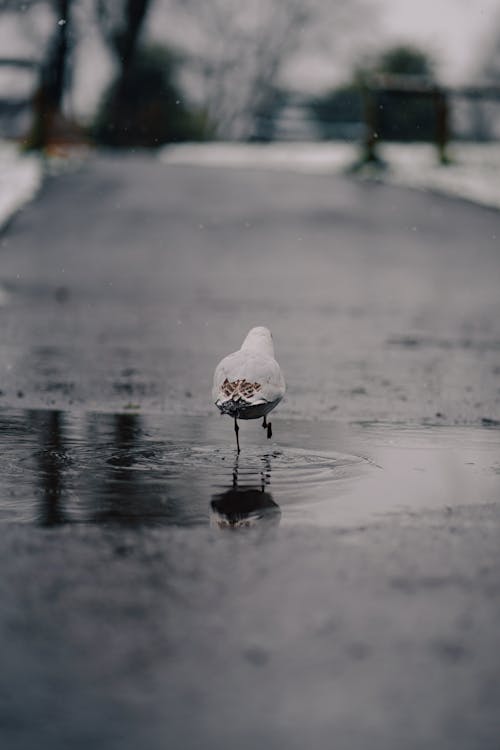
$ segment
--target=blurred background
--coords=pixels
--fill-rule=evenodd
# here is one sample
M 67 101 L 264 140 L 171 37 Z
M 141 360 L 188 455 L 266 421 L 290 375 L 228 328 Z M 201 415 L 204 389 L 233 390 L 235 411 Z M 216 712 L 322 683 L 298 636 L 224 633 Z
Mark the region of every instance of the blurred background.
M 0 138 L 16 140 L 26 149 L 55 149 L 70 145 L 94 144 L 114 148 L 155 147 L 185 141 L 305 141 L 334 140 L 362 142 L 362 160 L 375 161 L 377 141 L 435 142 L 441 163 L 447 162 L 446 144 L 450 138 L 485 143 L 500 138 L 500 10 L 495 0 L 470 3 L 463 0 L 426 0 L 417 5 L 396 0 L 352 0 L 340 4 L 322 0 L 259 0 L 250 4 L 240 0 L 0 0 Z
M 500 213 L 472 203 L 500 207 L 500 0 L 0 0 L 0 522 L 9 524 L 1 543 L 0 642 L 5 645 L 0 680 L 0 746 L 13 750 L 177 748 L 329 748 L 340 750 L 491 750 L 499 747 L 500 537 Z M 213 370 L 255 324 L 272 329 L 289 390 L 274 419 L 272 444 L 256 421 L 243 425 L 241 458 L 235 457 L 233 425 L 218 415 L 210 396 Z M 279 533 L 213 538 L 215 528 L 258 518 Z

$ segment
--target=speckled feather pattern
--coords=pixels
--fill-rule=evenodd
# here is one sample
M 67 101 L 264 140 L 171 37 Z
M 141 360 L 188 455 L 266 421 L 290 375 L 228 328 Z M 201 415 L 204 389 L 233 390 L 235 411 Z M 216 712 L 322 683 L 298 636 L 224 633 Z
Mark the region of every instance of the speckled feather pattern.
M 255 328 L 250 331 L 242 345 L 241 349 L 227 356 L 218 364 L 214 375 L 213 396 L 214 402 L 221 412 L 244 419 L 257 418 L 266 414 L 278 404 L 285 392 L 285 382 L 280 368 L 274 357 L 274 351 L 270 332 L 264 328 Z

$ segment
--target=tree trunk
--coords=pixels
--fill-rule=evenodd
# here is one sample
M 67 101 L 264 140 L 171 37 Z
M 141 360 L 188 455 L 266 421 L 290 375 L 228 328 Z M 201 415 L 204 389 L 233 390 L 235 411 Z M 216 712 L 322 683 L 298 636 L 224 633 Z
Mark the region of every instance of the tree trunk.
M 109 125 L 118 135 L 117 142 L 119 145 L 121 140 L 120 133 L 124 133 L 124 144 L 127 140 L 128 124 L 131 103 L 129 93 L 129 81 L 135 58 L 142 26 L 151 0 L 126 0 L 124 12 L 125 19 L 121 30 L 116 31 L 112 38 L 119 65 L 119 70 L 114 87 L 109 112 Z
M 67 77 L 67 65 L 69 54 L 70 0 L 54 0 L 55 12 L 58 20 L 56 32 L 49 46 L 48 56 L 42 66 L 40 74 L 40 82 L 34 97 L 33 104 L 34 113 L 31 131 L 27 139 L 26 146 L 27 150 L 42 150 L 49 144 L 55 119 L 60 115 Z

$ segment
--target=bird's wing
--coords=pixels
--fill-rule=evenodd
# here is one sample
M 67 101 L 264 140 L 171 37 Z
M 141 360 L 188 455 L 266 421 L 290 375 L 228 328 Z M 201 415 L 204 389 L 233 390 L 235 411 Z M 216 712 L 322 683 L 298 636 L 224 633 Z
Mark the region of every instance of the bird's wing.
M 214 402 L 241 398 L 251 404 L 272 403 L 281 399 L 285 392 L 285 382 L 279 365 L 273 358 L 250 352 L 239 350 L 223 359 L 216 368 L 214 376 L 213 393 Z

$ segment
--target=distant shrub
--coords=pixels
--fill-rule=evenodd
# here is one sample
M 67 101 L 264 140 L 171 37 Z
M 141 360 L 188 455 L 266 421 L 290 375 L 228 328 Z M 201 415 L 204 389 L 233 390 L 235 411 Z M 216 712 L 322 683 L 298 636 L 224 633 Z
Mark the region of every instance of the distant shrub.
M 364 115 L 363 108 L 363 82 L 373 74 L 393 74 L 391 75 L 418 77 L 431 83 L 435 80 L 433 61 L 426 53 L 412 46 L 396 46 L 385 50 L 377 57 L 367 60 L 365 64 L 354 71 L 351 80 L 347 83 L 314 100 L 311 104 L 312 112 L 324 137 L 329 137 L 342 132 L 341 125 L 347 133 L 347 124 L 355 132 L 354 125 L 362 123 Z M 435 104 L 429 94 L 420 95 L 386 92 L 377 93 L 377 135 L 384 140 L 405 141 L 430 141 L 435 138 L 436 126 Z
M 311 102 L 311 111 L 318 124 L 319 130 L 323 138 L 338 137 L 343 137 L 343 135 L 355 130 L 355 125 L 361 123 L 363 116 L 363 108 L 361 94 L 358 86 L 354 84 L 346 84 Z
M 147 46 L 139 49 L 130 68 L 110 85 L 104 94 L 97 112 L 93 128 L 93 136 L 96 142 L 103 145 L 120 148 L 133 147 L 156 147 L 166 143 L 190 140 L 204 140 L 208 134 L 207 124 L 202 113 L 194 111 L 185 105 L 182 95 L 175 81 L 175 60 L 169 51 L 161 46 Z
M 435 104 L 429 95 L 422 96 L 395 94 L 388 92 L 378 96 L 378 128 L 383 139 L 401 141 L 431 141 L 435 138 L 436 126 L 436 117 Z M 376 61 L 375 68 L 376 72 L 406 76 L 417 76 L 431 83 L 435 80 L 433 60 L 423 51 L 411 45 L 398 45 L 385 50 Z
M 430 79 L 434 79 L 434 71 L 435 67 L 433 59 L 424 51 L 412 45 L 398 45 L 390 47 L 382 52 L 375 61 L 373 66 L 376 71 L 383 73 L 389 73 L 401 75 L 420 76 Z

